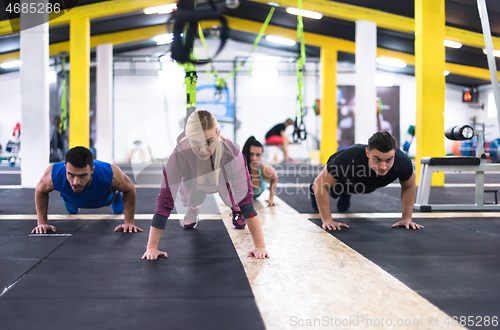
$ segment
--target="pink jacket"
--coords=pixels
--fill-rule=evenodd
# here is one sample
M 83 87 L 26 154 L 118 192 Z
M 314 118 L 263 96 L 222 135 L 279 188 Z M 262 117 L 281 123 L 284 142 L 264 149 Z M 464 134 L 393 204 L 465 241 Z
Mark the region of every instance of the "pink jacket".
M 197 189 L 196 174 L 196 156 L 193 152 L 187 139 L 180 142 L 185 136 L 185 131 L 177 139 L 177 145 L 172 154 L 169 158 L 163 170 L 163 176 L 160 191 L 157 200 L 157 206 L 154 212 L 168 218 L 174 206 L 174 201 L 180 187 L 183 202 L 189 204 L 195 194 Z M 219 177 L 218 187 L 219 195 L 226 204 L 236 211 L 240 211 L 240 207 L 253 202 L 253 192 L 251 184 L 251 178 L 247 168 L 246 161 L 243 155 L 237 147 L 229 140 L 222 137 L 220 138 L 226 144 L 219 142 L 217 148 L 224 147 L 224 152 L 221 159 L 221 169 Z

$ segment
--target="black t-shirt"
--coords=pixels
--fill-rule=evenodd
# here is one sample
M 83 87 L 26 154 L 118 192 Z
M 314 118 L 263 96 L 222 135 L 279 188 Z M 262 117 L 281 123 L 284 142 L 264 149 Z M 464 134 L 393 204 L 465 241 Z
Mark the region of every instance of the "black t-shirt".
M 327 169 L 331 176 L 336 179 L 342 184 L 347 185 L 348 193 L 353 194 L 357 194 L 370 193 L 377 189 L 388 185 L 397 179 L 401 182 L 407 181 L 413 175 L 413 166 L 411 161 L 408 156 L 399 149 L 396 149 L 395 157 L 393 166 L 384 176 L 380 176 L 368 166 L 368 159 L 366 155 L 366 151 L 367 145 L 361 144 L 356 144 L 351 147 L 340 151 L 332 155 L 327 162 Z M 337 194 L 341 192 L 336 190 Z
M 282 123 L 276 125 L 268 131 L 266 135 L 265 136 L 266 139 L 272 136 L 281 136 L 281 131 L 285 131 L 286 129 L 286 127 L 284 123 Z

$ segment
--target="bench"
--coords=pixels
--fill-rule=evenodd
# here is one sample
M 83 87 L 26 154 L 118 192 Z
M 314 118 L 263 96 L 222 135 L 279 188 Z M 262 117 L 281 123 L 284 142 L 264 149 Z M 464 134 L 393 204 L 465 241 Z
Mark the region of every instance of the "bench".
M 478 210 L 500 210 L 500 206 L 498 203 L 496 190 L 484 190 L 484 172 L 500 171 L 500 164 L 491 164 L 487 163 L 482 159 L 478 157 L 423 157 L 421 160 L 421 171 L 416 200 L 414 205 L 414 209 L 424 212 L 430 212 L 436 210 L 462 211 L 467 210 L 473 211 Z M 476 176 L 475 197 L 475 204 L 429 204 L 429 198 L 433 172 L 444 172 L 446 171 L 452 171 L 456 172 L 469 171 L 475 172 Z M 485 193 L 495 193 L 495 203 L 485 203 L 484 198 Z
M 265 144 L 264 159 L 264 164 L 280 164 L 284 159 L 284 155 L 283 151 L 280 146 L 275 145 L 271 144 Z M 290 158 L 297 160 L 307 159 L 309 156 L 306 145 L 306 142 L 293 142 L 288 145 L 288 153 Z

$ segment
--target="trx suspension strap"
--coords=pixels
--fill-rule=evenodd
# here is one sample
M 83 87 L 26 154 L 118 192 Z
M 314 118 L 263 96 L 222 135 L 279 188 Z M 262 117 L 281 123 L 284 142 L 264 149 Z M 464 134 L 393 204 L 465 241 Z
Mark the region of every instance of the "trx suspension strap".
M 298 107 L 296 107 L 296 113 L 294 129 L 293 136 L 293 141 L 297 142 L 300 140 L 305 140 L 307 136 L 306 128 L 303 119 L 303 99 L 302 95 L 303 85 L 303 71 L 305 64 L 305 45 L 303 31 L 303 24 L 301 12 L 302 10 L 302 0 L 298 0 L 298 5 L 299 13 L 297 16 L 298 25 L 297 30 L 297 35 L 300 41 L 300 51 L 299 56 L 297 62 L 298 70 L 297 68 L 298 82 Z M 298 109 L 300 107 L 300 125 L 298 122 Z
M 209 80 L 211 69 L 214 75 L 215 81 L 215 86 L 216 88 L 214 101 L 215 101 L 219 102 L 222 96 L 222 92 L 223 90 L 227 90 L 227 86 L 225 80 L 226 79 L 221 79 L 219 78 L 211 60 L 210 62 L 210 66 L 207 65 L 206 73 L 207 79 L 208 82 Z M 208 48 L 200 23 L 198 26 L 198 32 L 200 40 L 206 52 L 208 58 L 209 54 Z
M 186 120 L 196 109 L 196 94 L 197 74 L 195 65 L 190 62 L 184 63 L 186 64 L 177 63 L 179 67 L 182 67 L 185 71 L 185 80 L 184 84 L 186 87 Z M 194 51 L 193 48 L 190 54 L 190 57 L 194 58 Z
M 67 96 L 66 81 L 65 60 L 65 56 L 63 56 L 62 59 L 62 71 L 63 75 L 62 84 L 62 90 L 60 106 L 61 111 L 60 116 L 60 120 L 58 129 L 59 135 L 62 135 L 67 129 Z
M 196 89 L 197 77 L 195 65 L 191 63 L 189 63 L 180 66 L 184 67 L 186 74 L 185 78 L 186 92 L 186 99 L 187 117 L 196 110 Z
M 222 94 L 222 90 L 227 89 L 227 79 L 234 75 L 246 62 L 251 55 L 255 50 L 261 39 L 272 17 L 276 7 L 273 6 L 270 11 L 257 36 L 254 42 L 251 50 L 247 57 L 242 61 L 224 78 L 219 78 L 216 70 L 212 62 L 210 62 L 210 67 L 207 67 L 207 77 L 209 76 L 210 68 L 215 78 L 216 93 L 216 97 L 220 98 Z M 200 25 L 199 32 L 200 40 L 208 55 L 208 48 Z
M 167 28 L 174 20 L 173 33 L 173 40 L 171 48 L 171 57 L 181 66 L 185 69 L 186 75 L 185 81 L 186 89 L 186 120 L 196 109 L 196 85 L 197 77 L 195 64 L 205 64 L 211 61 L 210 57 L 204 60 L 196 60 L 194 54 L 194 43 L 197 36 L 197 32 L 198 22 L 202 20 L 219 20 L 221 24 L 220 33 L 220 44 L 218 49 L 213 57 L 217 56 L 224 46 L 228 36 L 228 27 L 226 18 L 221 15 L 213 0 L 207 0 L 211 10 L 196 10 L 196 0 L 179 0 L 177 3 L 177 10 L 174 11 L 167 22 Z

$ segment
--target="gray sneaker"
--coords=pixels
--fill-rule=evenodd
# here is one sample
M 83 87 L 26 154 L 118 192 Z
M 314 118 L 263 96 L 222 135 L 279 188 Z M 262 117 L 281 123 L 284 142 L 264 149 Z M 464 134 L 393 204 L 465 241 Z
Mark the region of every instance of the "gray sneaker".
M 188 206 L 188 208 L 183 221 L 183 228 L 188 229 L 193 229 L 197 226 L 199 219 L 198 215 L 200 206 L 194 207 Z

